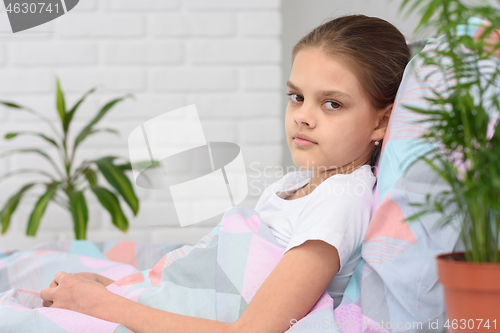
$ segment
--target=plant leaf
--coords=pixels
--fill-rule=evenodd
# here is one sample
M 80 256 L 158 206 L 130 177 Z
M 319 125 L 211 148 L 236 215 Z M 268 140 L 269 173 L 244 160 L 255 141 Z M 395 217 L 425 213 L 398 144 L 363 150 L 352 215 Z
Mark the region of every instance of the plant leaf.
M 130 207 L 134 213 L 136 216 L 139 208 L 139 203 L 137 197 L 135 193 L 132 185 L 130 181 L 123 171 L 112 163 L 116 157 L 111 156 L 107 156 L 97 160 L 91 161 L 95 163 L 109 184 L 117 190 L 119 194 L 123 197 L 125 201 Z
M 120 206 L 119 201 L 116 195 L 107 189 L 102 187 L 96 186 L 91 186 L 91 189 L 98 199 L 102 205 L 110 214 L 112 219 L 112 223 L 122 231 L 128 231 L 128 221 L 123 212 Z
M 30 131 L 23 131 L 21 132 L 14 132 L 8 133 L 5 135 L 5 139 L 8 140 L 16 137 L 20 135 L 29 135 L 41 137 L 43 139 L 58 148 L 59 146 L 57 142 L 53 139 L 41 133 Z
M 22 109 L 24 108 L 19 105 L 11 102 L 4 101 L 0 101 L 1 104 L 3 104 L 8 107 Z
M 26 148 L 28 149 L 17 149 L 4 152 L 0 154 L 0 158 L 13 154 L 18 153 L 34 153 L 39 155 L 43 157 L 48 160 L 50 164 L 51 164 L 61 177 L 64 177 L 63 173 L 60 170 L 57 166 L 57 165 L 51 157 L 40 149 L 30 148 Z
M 0 213 L 0 222 L 2 226 L 2 230 L 1 233 L 3 234 L 7 231 L 10 221 L 12 215 L 16 209 L 24 193 L 38 183 L 30 183 L 23 186 L 19 191 L 9 198 L 7 202 L 4 206 Z
M 441 4 L 440 1 L 442 0 L 435 1 L 437 0 L 433 0 L 424 8 L 424 12 L 419 23 L 415 29 L 415 31 L 417 31 L 428 24 L 430 19 L 436 12 L 438 8 Z
M 61 134 L 55 126 L 53 122 L 48 118 L 44 115 L 39 112 L 28 107 L 19 105 L 11 102 L 3 101 L 0 100 L 0 103 L 8 107 L 25 111 L 31 114 L 41 120 L 45 122 L 53 131 L 56 135 L 57 137 L 62 138 Z
M 8 178 L 17 174 L 28 173 L 34 173 L 43 175 L 49 178 L 50 180 L 55 181 L 55 180 L 51 174 L 45 171 L 40 169 L 28 168 L 21 168 L 23 169 L 18 169 L 4 174 L 0 176 L 0 182 L 4 181 L 3 180 Z
M 93 186 L 97 185 L 98 181 L 98 178 L 96 173 L 93 169 L 89 168 L 85 168 L 83 171 L 83 173 L 91 186 Z
M 115 134 L 118 136 L 120 135 L 120 132 L 117 130 L 109 128 L 97 128 L 99 129 L 94 129 L 87 135 L 89 136 L 96 133 L 103 132 L 107 132 Z
M 54 196 L 58 187 L 53 183 L 48 185 L 46 191 L 39 199 L 35 205 L 30 216 L 26 233 L 26 235 L 31 236 L 36 236 L 37 231 L 39 227 L 41 219 L 44 213 L 49 202 Z
M 78 135 L 75 140 L 74 146 L 75 148 L 92 132 L 92 128 L 96 123 L 100 121 L 103 116 L 117 103 L 132 95 L 128 94 L 123 97 L 116 99 L 113 100 L 104 105 L 94 118 L 84 127 Z
M 74 191 L 69 195 L 70 202 L 70 206 L 73 219 L 74 225 L 75 238 L 79 240 L 86 239 L 86 233 L 88 218 L 88 212 L 86 200 L 84 195 L 82 191 Z
M 114 165 L 118 168 L 123 171 L 125 171 L 132 170 L 132 166 L 131 163 L 122 163 L 124 164 Z
M 60 118 L 63 124 L 65 123 L 66 113 L 65 100 L 64 95 L 61 89 L 60 82 L 58 78 L 56 78 L 56 100 L 57 110 Z
M 86 98 L 89 94 L 93 93 L 96 89 L 96 86 L 85 93 L 82 98 L 78 101 L 66 115 L 63 126 L 65 132 L 67 132 L 69 128 L 71 122 L 75 113 L 80 105 Z

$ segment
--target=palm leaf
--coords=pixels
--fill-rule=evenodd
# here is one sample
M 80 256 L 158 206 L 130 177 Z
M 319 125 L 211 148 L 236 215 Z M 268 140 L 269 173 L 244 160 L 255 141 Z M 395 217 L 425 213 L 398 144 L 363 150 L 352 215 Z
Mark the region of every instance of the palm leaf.
M 18 205 L 24 193 L 38 183 L 31 183 L 23 186 L 19 191 L 9 198 L 7 202 L 4 206 L 0 213 L 0 222 L 2 226 L 2 235 L 6 232 L 9 226 L 11 217 Z
M 123 212 L 120 206 L 119 200 L 115 194 L 105 188 L 97 186 L 91 186 L 91 189 L 98 199 L 102 205 L 110 214 L 112 219 L 112 223 L 122 231 L 128 231 L 128 221 Z
M 441 0 L 431 0 L 424 9 L 424 12 L 419 23 L 415 29 L 415 31 L 417 31 L 429 23 L 430 18 L 435 14 L 438 8 L 438 7 L 442 5 Z
M 85 197 L 82 191 L 73 191 L 69 197 L 71 210 L 72 215 L 74 224 L 74 230 L 76 239 L 86 239 L 86 233 L 88 218 L 88 211 L 86 202 Z
M 123 197 L 125 201 L 130 207 L 134 213 L 136 216 L 139 208 L 139 203 L 134 191 L 133 187 L 130 181 L 123 171 L 111 162 L 117 157 L 107 156 L 100 159 L 93 161 L 97 166 L 109 184 L 117 190 L 119 194 Z
M 49 202 L 54 196 L 56 192 L 57 188 L 56 183 L 51 183 L 53 184 L 48 185 L 46 191 L 39 199 L 36 203 L 32 212 L 29 219 L 27 228 L 26 235 L 31 236 L 36 236 L 37 231 L 39 227 L 41 219 L 44 213 Z

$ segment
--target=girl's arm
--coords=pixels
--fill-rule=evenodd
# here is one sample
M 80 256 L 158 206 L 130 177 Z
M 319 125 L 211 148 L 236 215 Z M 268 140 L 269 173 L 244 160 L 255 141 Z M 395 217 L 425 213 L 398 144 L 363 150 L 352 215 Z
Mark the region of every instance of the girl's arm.
M 152 308 L 135 302 L 110 292 L 98 283 L 61 272 L 56 275 L 55 279 L 58 284 L 57 288 L 45 288 L 40 294 L 43 300 L 55 302 L 52 306 L 64 308 L 80 312 L 112 322 L 119 323 L 137 333 L 146 332 L 196 333 L 201 332 L 213 333 L 236 332 L 284 332 L 290 328 L 292 319 L 298 321 L 310 311 L 340 268 L 339 256 L 336 248 L 320 240 L 310 240 L 284 253 L 283 257 L 261 286 L 240 318 L 232 323 L 228 323 L 176 314 Z
M 287 252 L 264 282 L 242 315 L 233 325 L 238 328 L 234 332 L 283 332 L 289 329 L 291 325 L 291 321 L 295 322 L 303 318 L 311 309 L 325 290 L 340 268 L 340 261 L 336 247 L 319 240 L 309 240 L 301 245 L 291 249 Z

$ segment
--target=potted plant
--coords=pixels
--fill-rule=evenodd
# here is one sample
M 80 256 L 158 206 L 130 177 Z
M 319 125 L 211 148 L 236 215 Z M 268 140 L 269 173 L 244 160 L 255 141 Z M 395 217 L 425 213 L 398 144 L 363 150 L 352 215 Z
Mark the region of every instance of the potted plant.
M 82 142 L 90 136 L 103 132 L 108 132 L 119 134 L 116 130 L 108 128 L 96 128 L 97 123 L 118 103 L 131 95 L 127 95 L 110 101 L 104 105 L 83 129 L 79 133 L 73 141 L 69 143 L 69 135 L 72 122 L 79 107 L 89 94 L 93 93 L 97 88 L 89 89 L 71 108 L 67 108 L 64 94 L 59 81 L 56 77 L 56 108 L 59 118 L 59 127 L 42 114 L 28 107 L 6 101 L 0 102 L 11 110 L 28 112 L 49 126 L 54 134 L 48 135 L 33 131 L 12 132 L 5 135 L 5 140 L 11 140 L 17 137 L 25 135 L 32 136 L 49 143 L 52 149 L 56 149 L 60 158 L 58 162 L 40 148 L 29 148 L 9 150 L 0 154 L 1 158 L 16 154 L 36 154 L 47 160 L 53 168 L 53 173 L 32 167 L 24 168 L 12 171 L 0 176 L 0 181 L 18 174 L 31 173 L 42 175 L 44 179 L 26 184 L 7 200 L 0 212 L 1 233 L 5 233 L 9 226 L 11 218 L 23 196 L 29 191 L 36 187 L 44 187 L 44 192 L 35 203 L 29 218 L 26 232 L 27 236 L 35 236 L 47 206 L 51 202 L 59 205 L 71 213 L 73 221 L 75 238 L 79 240 L 86 239 L 88 212 L 85 194 L 86 190 L 91 190 L 103 207 L 110 213 L 112 222 L 120 230 L 126 232 L 128 228 L 128 221 L 123 212 L 118 197 L 122 198 L 136 216 L 139 209 L 139 202 L 132 185 L 124 172 L 132 167 L 127 159 L 117 164 L 118 156 L 106 156 L 91 160 L 85 160 L 79 165 L 75 165 L 75 155 Z M 109 189 L 100 185 L 98 181 L 98 174 L 102 175 L 115 191 Z
M 499 110 L 499 93 L 488 94 L 489 89 L 493 88 L 500 71 L 499 61 L 491 60 L 500 55 L 500 10 L 484 4 L 479 6 L 464 5 L 461 0 L 403 0 L 400 10 L 412 3 L 411 11 L 420 6 L 423 14 L 417 30 L 427 27 L 437 28 L 436 37 L 440 35 L 446 47 L 437 47 L 429 54 L 422 52 L 423 64 L 443 73 L 449 80 L 443 90 L 432 89 L 433 97 L 425 98 L 431 107 L 424 109 L 405 106 L 409 109 L 426 116 L 424 121 L 430 126 L 422 138 L 440 147 L 416 159 L 425 161 L 449 185 L 449 189 L 434 196 L 427 195 L 425 203 L 413 203 L 412 206 L 424 208 L 406 220 L 412 221 L 429 213 L 439 212 L 441 216 L 437 226 L 442 227 L 454 221 L 460 221 L 460 239 L 465 248 L 464 252 L 442 254 L 437 257 L 439 280 L 444 287 L 448 321 L 444 325 L 450 332 L 471 329 L 494 331 L 500 329 L 500 284 L 500 253 L 499 249 L 500 215 L 500 128 L 488 136 L 488 129 L 493 130 L 494 121 L 490 115 L 494 109 Z M 480 18 L 490 22 L 483 23 L 472 39 L 468 34 L 457 34 L 457 29 L 467 27 L 471 17 Z M 495 65 L 490 79 L 485 81 L 478 61 L 489 58 Z M 444 215 L 445 208 L 451 208 L 451 214 Z

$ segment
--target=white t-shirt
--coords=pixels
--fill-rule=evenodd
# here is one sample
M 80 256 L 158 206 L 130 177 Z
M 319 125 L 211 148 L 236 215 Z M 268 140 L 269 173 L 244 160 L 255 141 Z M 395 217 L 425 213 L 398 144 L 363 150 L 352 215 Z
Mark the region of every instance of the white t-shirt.
M 349 174 L 337 174 L 329 177 L 306 196 L 292 200 L 284 200 L 310 181 L 311 170 L 301 170 L 288 173 L 284 177 L 267 187 L 261 196 L 255 208 L 264 223 L 268 225 L 279 243 L 286 251 L 303 243 L 308 240 L 322 240 L 336 248 L 340 259 L 340 269 L 326 289 L 335 302 L 334 307 L 338 306 L 342 299 L 344 291 L 355 268 L 361 260 L 361 246 L 371 217 L 373 200 L 373 192 L 376 179 L 371 170 L 370 165 L 364 165 Z

